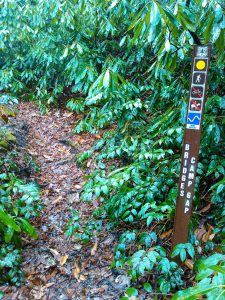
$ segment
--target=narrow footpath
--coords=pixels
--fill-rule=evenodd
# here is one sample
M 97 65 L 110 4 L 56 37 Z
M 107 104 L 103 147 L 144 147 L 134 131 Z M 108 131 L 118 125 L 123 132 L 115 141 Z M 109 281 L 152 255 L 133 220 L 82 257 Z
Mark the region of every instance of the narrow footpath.
M 39 237 L 37 241 L 24 236 L 23 241 L 23 262 L 22 267 L 27 275 L 25 282 L 20 288 L 10 287 L 5 288 L 5 300 L 53 299 L 58 300 L 76 299 L 89 300 L 118 299 L 122 296 L 124 291 L 129 285 L 129 278 L 121 271 L 111 269 L 110 265 L 113 260 L 113 253 L 117 234 L 105 231 L 92 239 L 85 246 L 74 237 L 67 239 L 65 235 L 65 228 L 71 216 L 71 208 L 79 211 L 82 222 L 89 217 L 94 209 L 100 204 L 95 200 L 90 203 L 83 203 L 80 198 L 85 178 L 95 167 L 94 160 L 90 159 L 82 170 L 76 163 L 77 155 L 89 149 L 100 136 L 87 134 L 77 135 L 72 132 L 80 116 L 62 109 L 55 109 L 42 116 L 34 103 L 20 103 L 19 110 L 15 123 L 16 128 L 26 128 L 25 145 L 26 150 L 34 159 L 40 168 L 40 172 L 35 172 L 29 180 L 35 180 L 41 188 L 41 196 L 43 208 L 39 217 L 33 220 L 33 225 L 38 229 Z

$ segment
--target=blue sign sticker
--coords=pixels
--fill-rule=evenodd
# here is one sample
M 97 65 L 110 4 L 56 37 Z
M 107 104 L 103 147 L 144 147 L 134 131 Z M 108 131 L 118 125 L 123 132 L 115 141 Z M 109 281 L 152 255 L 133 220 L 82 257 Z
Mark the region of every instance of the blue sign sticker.
M 197 112 L 190 112 L 189 110 L 187 120 L 187 128 L 192 129 L 198 129 L 200 128 L 201 118 L 201 113 Z

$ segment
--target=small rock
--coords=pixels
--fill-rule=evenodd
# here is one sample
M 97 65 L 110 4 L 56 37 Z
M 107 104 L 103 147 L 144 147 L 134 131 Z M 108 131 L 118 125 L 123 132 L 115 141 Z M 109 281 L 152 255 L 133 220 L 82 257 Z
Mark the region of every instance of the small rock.
M 73 194 L 69 194 L 67 197 L 68 201 L 70 204 L 75 203 L 79 203 L 80 201 L 79 193 L 71 193 Z
M 79 244 L 75 244 L 77 245 L 74 245 L 74 249 L 76 250 L 80 250 L 82 247 L 83 246 Z
M 43 232 L 47 232 L 48 231 L 48 227 L 45 225 L 44 224 L 41 228 Z
M 115 238 L 114 239 L 113 235 L 112 235 L 104 241 L 103 244 L 107 245 L 111 245 Z
M 124 289 L 122 288 L 128 287 L 130 286 L 131 280 L 128 276 L 124 275 L 120 275 L 116 277 L 115 281 L 116 285 L 115 288 L 120 289 Z

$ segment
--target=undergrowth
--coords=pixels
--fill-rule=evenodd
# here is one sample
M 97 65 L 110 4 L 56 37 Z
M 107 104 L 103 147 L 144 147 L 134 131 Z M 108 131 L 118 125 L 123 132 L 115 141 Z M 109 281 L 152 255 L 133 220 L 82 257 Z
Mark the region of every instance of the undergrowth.
M 76 127 L 75 132 L 89 131 L 94 134 L 104 127 L 105 131 L 102 139 L 97 142 L 92 149 L 79 157 L 79 162 L 84 164 L 94 153 L 98 168 L 88 177 L 83 193 L 83 201 L 92 201 L 94 196 L 101 206 L 93 215 L 86 228 L 80 228 L 77 211 L 66 233 L 73 234 L 79 230 L 79 237 L 86 242 L 91 238 L 92 231 L 101 228 L 101 222 L 107 218 L 109 226 L 122 227 L 124 231 L 115 250 L 115 260 L 113 266 L 125 268 L 136 283 L 146 280 L 144 287 L 148 293 L 159 293 L 162 298 L 178 289 L 183 289 L 193 284 L 187 277 L 203 272 L 207 276 L 196 275 L 197 286 L 175 295 L 180 299 L 187 299 L 194 295 L 207 294 L 222 300 L 224 286 L 224 269 L 225 211 L 224 200 L 225 196 L 224 117 L 225 100 L 223 83 L 224 77 L 224 33 L 225 27 L 224 6 L 222 1 L 168 1 L 126 0 L 104 1 L 97 0 L 61 1 L 12 1 L 0 1 L 1 14 L 0 23 L 2 30 L 0 36 L 1 49 L 0 56 L 1 60 L 0 83 L 1 89 L 9 93 L 19 95 L 25 100 L 36 99 L 42 112 L 47 110 L 49 104 L 56 105 L 66 99 L 67 108 L 80 115 L 81 120 Z M 192 217 L 188 244 L 175 249 L 188 266 L 179 267 L 170 259 L 171 233 L 174 218 L 182 143 L 186 112 L 193 44 L 205 44 L 212 43 L 213 51 L 209 74 L 209 88 L 204 119 Z M 138 291 L 131 286 L 124 297 L 129 298 L 137 295 Z M 155 273 L 158 279 L 156 285 L 151 286 Z M 215 289 L 214 282 L 223 282 Z M 208 290 L 203 290 L 202 285 L 208 286 Z
M 15 117 L 15 111 L 7 106 L 5 105 L 10 104 L 10 96 L 8 100 L 1 96 L 0 115 L 0 120 L 1 124 L 0 129 L 0 284 L 9 283 L 19 285 L 24 276 L 24 275 L 20 268 L 21 261 L 22 241 L 22 235 L 26 234 L 33 238 L 37 238 L 38 236 L 36 230 L 30 223 L 32 218 L 36 216 L 40 207 L 39 190 L 35 183 L 27 182 L 20 178 L 20 166 L 16 160 L 18 155 L 17 154 L 16 139 L 13 132 L 9 128 L 8 123 L 10 117 Z

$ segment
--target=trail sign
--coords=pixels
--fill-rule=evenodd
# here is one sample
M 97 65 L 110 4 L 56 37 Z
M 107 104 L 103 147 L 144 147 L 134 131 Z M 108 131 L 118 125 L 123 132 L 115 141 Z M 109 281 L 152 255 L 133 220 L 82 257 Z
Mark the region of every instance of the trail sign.
M 189 224 L 191 216 L 193 196 L 194 196 L 194 189 L 197 166 L 198 160 L 200 141 L 201 130 L 206 96 L 206 84 L 210 58 L 211 49 L 211 45 L 203 46 L 195 45 L 193 54 L 190 86 L 189 99 L 189 103 L 187 109 L 187 115 L 185 131 L 183 145 L 181 165 L 178 192 L 178 197 L 176 205 L 176 210 L 172 243 L 172 248 L 179 243 L 187 243 L 188 239 Z

